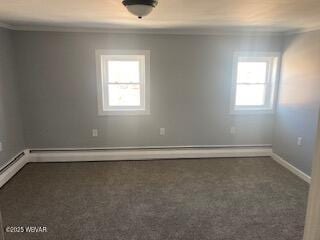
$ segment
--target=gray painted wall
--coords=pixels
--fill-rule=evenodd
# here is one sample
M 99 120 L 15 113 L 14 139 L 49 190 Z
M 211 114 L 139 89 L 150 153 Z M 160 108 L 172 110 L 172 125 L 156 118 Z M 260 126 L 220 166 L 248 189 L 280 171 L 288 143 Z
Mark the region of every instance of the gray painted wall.
M 88 33 L 24 32 L 15 32 L 14 37 L 19 70 L 21 102 L 25 127 L 25 137 L 27 146 L 31 148 L 50 147 L 115 147 L 138 146 L 199 145 L 260 144 L 272 144 L 273 115 L 230 115 L 229 110 L 233 55 L 233 51 L 280 51 L 282 42 L 279 36 L 248 37 L 240 36 L 208 36 L 136 35 Z M 95 49 L 151 49 L 151 116 L 107 116 L 103 117 L 97 116 L 97 97 L 95 55 Z M 99 128 L 99 138 L 90 137 L 92 128 Z M 159 127 L 166 127 L 166 136 L 159 136 Z M 234 135 L 230 134 L 230 126 L 236 126 L 238 132 Z
M 320 103 L 320 31 L 303 34 L 300 34 L 286 37 L 284 44 L 284 50 L 282 68 L 282 74 L 279 93 L 279 98 L 278 109 L 276 117 L 273 144 L 273 148 L 276 153 L 304 172 L 310 174 L 314 152 Z M 303 146 L 297 146 L 297 137 L 303 137 Z
M 15 155 L 19 152 L 24 149 L 23 133 L 20 114 L 20 110 L 18 106 L 17 86 L 16 81 L 15 75 L 14 56 L 14 49 L 13 49 L 11 32 L 0 28 L 0 142 L 2 142 L 3 150 L 0 154 L 0 167 L 2 166 Z
M 278 36 L 195 36 L 112 34 L 83 33 L 27 32 L 13 32 L 13 37 L 16 56 L 16 65 L 14 65 L 13 49 L 10 31 L 0 30 L 0 82 L 1 86 L 0 103 L 0 137 L 5 149 L 0 155 L 0 163 L 3 163 L 24 147 L 15 82 L 15 71 L 17 71 L 19 82 L 19 92 L 23 121 L 25 125 L 24 134 L 27 148 L 49 147 L 115 147 L 138 146 L 201 145 L 273 144 L 274 151 L 299 169 L 310 174 L 315 142 L 320 100 L 320 32 L 301 34 L 285 37 L 281 79 L 278 108 L 273 127 L 273 115 L 230 115 L 229 111 L 233 53 L 237 51 L 282 51 L 282 38 Z M 95 49 L 151 49 L 151 116 L 97 116 L 95 57 Z M 92 128 L 99 128 L 99 135 L 96 139 L 90 136 Z M 166 136 L 159 136 L 159 127 L 166 127 Z M 297 140 L 299 136 L 303 137 L 303 146 L 297 146 Z M 236 134 L 230 134 L 230 126 L 235 126 L 237 130 Z M 272 140 L 272 127 L 275 128 Z

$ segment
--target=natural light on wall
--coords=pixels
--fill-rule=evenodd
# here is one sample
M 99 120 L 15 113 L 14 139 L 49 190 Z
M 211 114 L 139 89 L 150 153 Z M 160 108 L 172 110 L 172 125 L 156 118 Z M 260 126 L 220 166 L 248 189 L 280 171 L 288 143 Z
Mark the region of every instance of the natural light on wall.
M 273 106 L 277 80 L 277 76 L 278 54 L 262 53 L 249 54 L 247 53 L 235 53 L 234 73 L 232 90 L 231 113 L 272 112 L 273 110 Z

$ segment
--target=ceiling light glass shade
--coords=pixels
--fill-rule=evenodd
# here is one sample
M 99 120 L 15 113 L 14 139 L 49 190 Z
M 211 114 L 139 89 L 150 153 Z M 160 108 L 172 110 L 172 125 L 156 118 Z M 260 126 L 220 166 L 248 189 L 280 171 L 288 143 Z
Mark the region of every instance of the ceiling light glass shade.
M 158 3 L 156 0 L 125 0 L 121 3 L 127 8 L 129 12 L 138 17 L 141 18 L 148 15 Z
M 134 15 L 140 18 L 141 18 L 148 15 L 153 9 L 153 7 L 148 5 L 131 5 L 127 6 L 128 11 Z

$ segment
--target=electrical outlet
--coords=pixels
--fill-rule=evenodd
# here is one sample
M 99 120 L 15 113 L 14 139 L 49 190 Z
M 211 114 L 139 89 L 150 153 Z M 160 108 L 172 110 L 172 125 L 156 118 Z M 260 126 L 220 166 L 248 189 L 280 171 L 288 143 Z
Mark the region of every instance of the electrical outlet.
M 98 135 L 98 129 L 92 129 L 92 135 L 93 137 L 97 137 Z
M 237 133 L 236 132 L 236 127 L 232 126 L 230 129 L 230 133 L 233 134 Z
M 2 142 L 0 142 L 0 152 L 4 151 L 3 150 Z
M 303 142 L 303 138 L 302 137 L 298 137 L 297 140 L 297 144 L 298 146 L 302 146 Z
M 165 135 L 165 128 L 160 128 L 160 135 L 163 136 Z

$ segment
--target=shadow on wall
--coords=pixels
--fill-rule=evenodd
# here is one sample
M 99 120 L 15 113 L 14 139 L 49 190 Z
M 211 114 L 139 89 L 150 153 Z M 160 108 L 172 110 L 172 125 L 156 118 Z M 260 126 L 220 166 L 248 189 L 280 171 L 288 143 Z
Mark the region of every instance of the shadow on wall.
M 14 60 L 14 54 L 12 42 L 11 33 L 9 30 L 4 30 L 0 28 L 0 142 L 2 143 L 3 149 L 0 153 L 0 166 L 2 166 L 8 161 L 15 155 L 19 152 L 24 149 L 22 126 L 20 114 L 20 110 L 18 104 L 18 96 L 16 84 Z
M 319 121 L 320 97 L 320 31 L 288 36 L 286 36 L 284 43 L 284 51 L 282 59 L 282 67 L 277 112 L 275 120 L 273 143 L 273 148 L 275 152 L 299 169 L 309 175 L 311 174 L 312 161 L 314 156 L 317 130 L 317 125 Z M 302 139 L 301 143 L 298 142 L 298 138 Z

